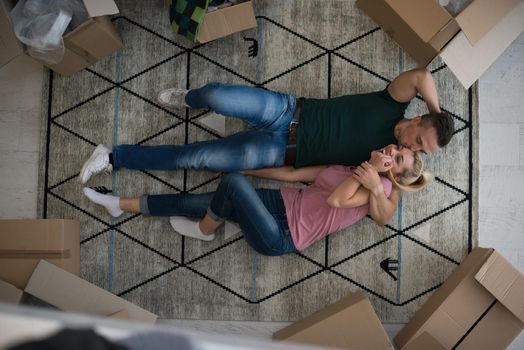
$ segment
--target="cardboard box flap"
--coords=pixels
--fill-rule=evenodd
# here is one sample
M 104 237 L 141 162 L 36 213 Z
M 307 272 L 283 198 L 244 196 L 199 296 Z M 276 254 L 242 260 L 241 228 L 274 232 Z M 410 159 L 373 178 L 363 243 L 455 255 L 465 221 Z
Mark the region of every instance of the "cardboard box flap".
M 84 280 L 41 259 L 32 275 L 25 289 L 26 292 L 62 310 L 105 316 L 110 315 L 125 309 L 128 313 L 129 319 L 150 323 L 154 323 L 157 317 L 156 315 L 139 307 Z
M 90 17 L 93 17 L 107 15 L 113 15 L 119 13 L 119 10 L 113 0 L 83 0 L 85 6 Z
M 387 4 L 427 43 L 431 38 L 452 19 L 451 15 L 435 1 L 424 1 L 402 0 L 386 0 Z
M 462 30 L 465 34 L 471 45 L 475 45 L 482 38 L 503 18 L 516 6 L 518 2 L 523 2 L 520 0 L 475 0 L 455 18 Z
M 70 237 L 67 232 L 74 232 L 79 231 L 79 221 L 73 220 L 51 219 L 40 219 L 36 220 L 1 220 L 0 235 L 0 255 L 10 255 L 20 253 L 25 255 L 29 254 L 38 259 L 38 254 L 43 254 L 41 258 L 45 258 L 47 254 L 56 255 L 57 259 L 69 254 L 66 247 Z
M 325 308 L 274 333 L 272 339 L 304 344 L 347 349 L 369 349 L 392 350 L 393 348 L 386 333 L 366 296 L 362 292 L 357 292 Z
M 481 284 L 520 320 L 524 322 L 524 276 L 503 257 L 498 252 L 494 251 L 493 253 L 475 275 L 475 279 Z
M 2 302 L 13 303 L 18 304 L 22 298 L 23 292 L 22 290 L 17 288 L 11 284 L 4 281 L 0 280 L 0 302 Z
M 460 32 L 444 49 L 440 54 L 440 56 L 449 68 L 455 75 L 465 88 L 469 88 L 489 67 L 499 56 L 518 36 L 524 29 L 524 3 L 520 0 L 518 5 L 511 11 L 490 31 L 479 41 L 473 46 L 468 40 L 463 32 Z
M 439 342 L 428 332 L 424 332 L 412 341 L 407 344 L 402 350 L 418 350 L 422 349 L 427 350 L 446 350 L 446 348 Z

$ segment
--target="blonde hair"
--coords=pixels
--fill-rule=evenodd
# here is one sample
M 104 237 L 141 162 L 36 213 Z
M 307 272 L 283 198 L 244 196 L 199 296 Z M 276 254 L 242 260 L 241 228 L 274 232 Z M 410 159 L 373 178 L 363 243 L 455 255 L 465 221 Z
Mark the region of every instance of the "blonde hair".
M 422 160 L 419 154 L 416 151 L 414 154 L 414 159 L 413 168 L 410 170 L 408 170 L 399 175 L 399 179 L 397 181 L 390 169 L 389 173 L 389 177 L 395 186 L 401 190 L 407 192 L 415 192 L 421 190 L 433 180 L 433 177 L 430 171 L 425 171 Z

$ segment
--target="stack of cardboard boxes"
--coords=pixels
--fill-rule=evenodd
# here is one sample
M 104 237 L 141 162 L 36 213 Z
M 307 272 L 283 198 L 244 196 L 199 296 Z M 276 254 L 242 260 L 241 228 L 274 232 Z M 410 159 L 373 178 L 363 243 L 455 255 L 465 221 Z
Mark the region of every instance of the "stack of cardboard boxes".
M 24 295 L 28 294 L 50 305 L 62 310 L 114 318 L 133 320 L 148 323 L 155 323 L 157 316 L 78 277 L 80 273 L 80 226 L 78 221 L 72 220 L 53 219 L 49 220 L 0 220 L 0 302 L 17 303 L 24 303 Z
M 469 88 L 519 35 L 524 29 L 524 3 L 520 0 L 475 0 L 466 2 L 467 6 L 457 15 L 453 16 L 435 0 L 357 0 L 358 6 L 368 15 L 405 50 L 410 54 L 420 67 L 426 67 L 435 57 L 440 56 L 449 69 L 453 72 L 464 87 Z
M 428 300 L 405 327 L 395 337 L 394 341 L 400 350 L 431 349 L 458 349 L 462 350 L 497 349 L 504 349 L 517 337 L 524 327 L 524 276 L 495 250 L 476 247 L 443 284 Z M 362 293 L 356 293 L 306 318 L 275 333 L 273 339 L 348 349 L 394 349 L 368 300 Z

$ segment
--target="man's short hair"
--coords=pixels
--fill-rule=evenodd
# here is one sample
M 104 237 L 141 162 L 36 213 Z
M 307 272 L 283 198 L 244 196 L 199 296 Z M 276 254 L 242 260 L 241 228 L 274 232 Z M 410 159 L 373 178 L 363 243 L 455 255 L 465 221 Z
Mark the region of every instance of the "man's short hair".
M 427 114 L 422 116 L 421 121 L 421 126 L 428 127 L 435 127 L 437 134 L 437 142 L 439 147 L 443 147 L 447 145 L 450 141 L 454 133 L 454 122 L 450 114 L 446 112 L 431 112 Z

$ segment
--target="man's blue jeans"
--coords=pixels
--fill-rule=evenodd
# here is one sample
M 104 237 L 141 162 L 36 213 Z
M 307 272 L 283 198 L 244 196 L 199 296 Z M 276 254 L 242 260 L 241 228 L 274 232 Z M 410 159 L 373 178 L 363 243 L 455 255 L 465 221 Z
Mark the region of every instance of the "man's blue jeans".
M 224 176 L 215 192 L 196 194 L 183 193 L 163 195 L 148 195 L 140 197 L 140 206 L 142 214 L 156 216 L 183 216 L 196 219 L 202 219 L 206 213 L 213 219 L 217 221 L 224 221 L 228 219 L 238 223 L 248 244 L 259 253 L 272 256 L 280 255 L 296 251 L 288 226 L 285 207 L 279 190 L 265 189 L 255 189 L 249 181 L 241 174 L 234 173 Z
M 186 145 L 166 145 L 156 146 L 122 145 L 116 146 L 113 150 L 113 168 L 165 170 L 184 169 L 206 169 L 212 171 L 232 172 L 249 169 L 283 166 L 290 123 L 292 121 L 296 106 L 296 100 L 294 96 L 253 87 L 211 83 L 197 89 L 190 90 L 186 96 L 186 103 L 196 109 L 207 108 L 225 116 L 238 118 L 248 123 L 251 129 L 221 139 L 198 142 Z

